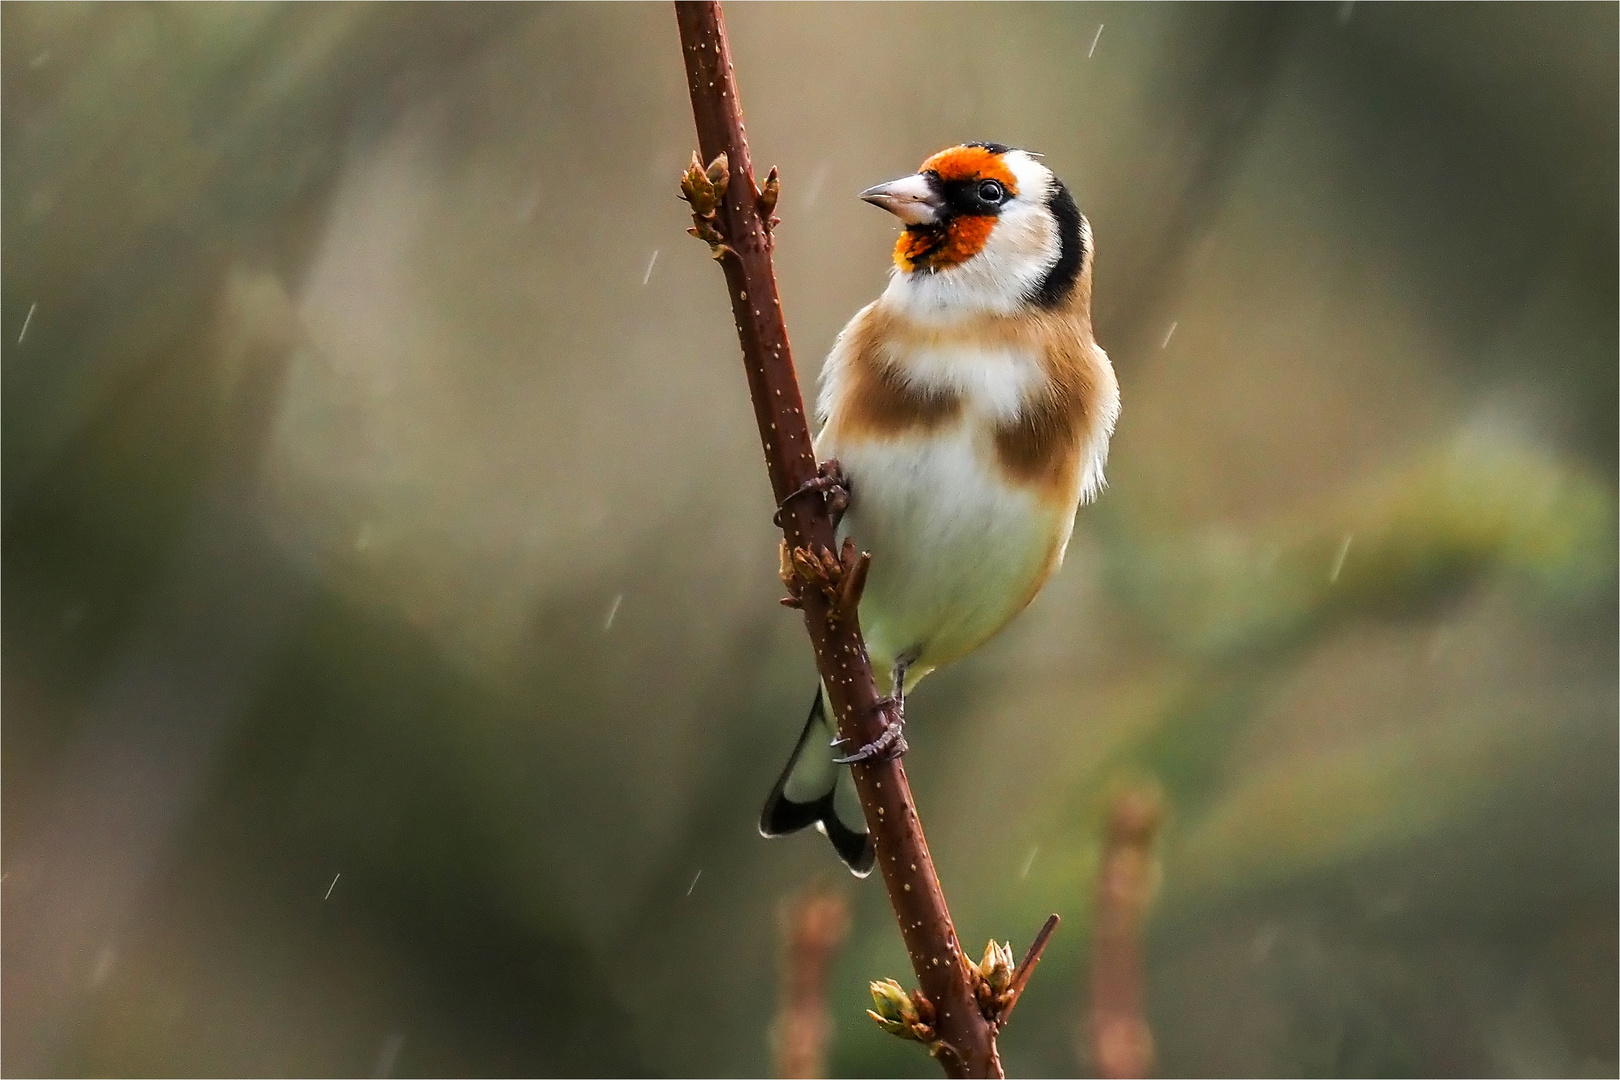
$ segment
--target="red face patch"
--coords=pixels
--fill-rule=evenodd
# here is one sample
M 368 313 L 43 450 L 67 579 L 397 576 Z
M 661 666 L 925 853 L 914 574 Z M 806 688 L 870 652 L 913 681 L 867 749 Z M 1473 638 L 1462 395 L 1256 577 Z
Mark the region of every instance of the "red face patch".
M 1014 176 L 1001 155 L 979 146 L 962 145 L 944 150 L 927 159 L 919 168 L 919 172 L 935 172 L 945 181 L 974 181 L 992 178 L 1003 184 L 1010 194 L 1016 195 L 1018 190 Z
M 908 228 L 900 237 L 894 250 L 894 261 L 903 271 L 958 265 L 978 254 L 988 241 L 996 222 L 994 215 L 958 214 L 942 226 Z M 1000 154 L 980 146 L 961 145 L 944 150 L 928 158 L 919 169 L 919 173 L 935 173 L 946 183 L 975 183 L 985 180 L 996 180 L 1013 196 L 1018 191 L 1015 177 Z
M 909 272 L 921 268 L 935 268 L 961 264 L 981 251 L 991 235 L 996 219 L 986 215 L 962 215 L 953 218 L 942 228 L 908 228 L 899 236 L 894 253 L 894 260 L 901 269 Z

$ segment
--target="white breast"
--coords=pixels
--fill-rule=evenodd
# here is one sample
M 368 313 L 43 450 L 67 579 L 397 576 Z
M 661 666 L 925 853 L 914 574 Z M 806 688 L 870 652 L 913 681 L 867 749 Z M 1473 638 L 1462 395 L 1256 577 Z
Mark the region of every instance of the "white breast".
M 994 432 L 1042 382 L 1037 359 L 1011 351 L 967 351 L 933 346 L 899 357 L 906 381 L 919 388 L 935 387 L 955 391 L 964 407 L 948 426 L 898 437 L 825 439 L 818 454 L 839 459 L 853 486 L 853 502 L 840 530 L 874 556 L 859 615 L 874 669 L 881 684 L 897 655 L 914 656 L 913 679 L 966 654 L 992 636 L 1020 611 L 1061 556 L 1072 528 L 1075 504 L 1056 506 L 1006 479 L 995 462 Z
M 1044 385 L 1045 377 L 1038 359 L 1028 350 L 938 345 L 908 349 L 898 366 L 904 381 L 916 390 L 946 390 L 968 403 L 969 410 L 996 421 L 1010 421 L 1016 418 L 1032 394 Z
M 971 425 L 963 423 L 950 433 L 919 440 L 864 443 L 835 450 L 854 486 L 854 498 L 841 530 L 874 556 L 859 615 L 868 648 L 880 677 L 901 653 L 915 656 L 917 677 L 976 648 L 1019 612 L 1060 554 L 1072 522 L 1072 511 L 1063 515 L 988 469 Z

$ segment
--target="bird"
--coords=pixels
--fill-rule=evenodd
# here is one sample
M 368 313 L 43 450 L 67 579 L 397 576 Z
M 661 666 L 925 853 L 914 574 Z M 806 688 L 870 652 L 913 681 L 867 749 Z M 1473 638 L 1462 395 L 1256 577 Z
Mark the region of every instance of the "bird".
M 758 823 L 762 836 L 782 836 L 814 825 L 829 838 L 842 861 L 860 878 L 872 871 L 874 852 L 848 763 L 903 752 L 904 697 L 926 675 L 975 651 L 1028 606 L 1063 560 L 1079 505 L 1098 496 L 1121 398 L 1111 362 L 1094 340 L 1090 313 L 1094 254 L 1090 225 L 1067 188 L 1036 154 L 993 142 L 969 142 L 942 150 L 925 160 L 915 174 L 864 190 L 859 197 L 893 214 L 902 223 L 887 287 L 843 327 L 823 366 L 817 403 L 816 453 L 839 496 L 838 542 L 850 537 L 873 555 L 857 612 L 875 677 L 894 718 L 878 741 L 840 757 L 834 721 L 820 687 L 796 747 L 771 792 Z

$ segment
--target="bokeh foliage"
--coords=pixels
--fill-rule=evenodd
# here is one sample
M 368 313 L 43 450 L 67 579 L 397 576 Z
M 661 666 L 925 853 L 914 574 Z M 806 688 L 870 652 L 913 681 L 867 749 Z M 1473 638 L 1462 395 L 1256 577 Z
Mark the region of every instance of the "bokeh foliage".
M 18 1073 L 754 1075 L 768 1067 L 778 898 L 836 867 L 815 837 L 765 844 L 751 823 L 807 708 L 813 671 L 794 618 L 777 607 L 769 499 L 719 277 L 685 228 L 673 183 L 693 141 L 670 14 L 661 5 L 3 5 L 3 425 L 4 1067 Z M 1098 815 L 1119 784 L 1158 784 L 1171 811 L 1149 944 L 1149 999 L 1164 1072 L 1179 1075 L 1614 1074 L 1616 1067 L 1616 18 L 1613 6 L 1118 5 L 736 6 L 729 15 L 756 160 L 784 170 L 777 266 L 806 385 L 840 325 L 882 287 L 891 226 L 851 197 L 950 142 L 985 137 L 1039 149 L 1076 192 L 1098 235 L 1097 328 L 1121 375 L 1125 409 L 1102 502 L 1083 511 L 1063 574 L 1003 637 L 916 692 L 910 773 L 962 934 L 1024 941 L 1054 909 L 1066 919 L 1002 1046 L 1014 1075 L 1069 1075 L 1086 1067 L 1079 1022 Z M 866 982 L 907 970 L 880 888 L 850 883 L 854 931 L 833 977 L 837 1072 L 931 1076 L 932 1064 L 864 1019 Z

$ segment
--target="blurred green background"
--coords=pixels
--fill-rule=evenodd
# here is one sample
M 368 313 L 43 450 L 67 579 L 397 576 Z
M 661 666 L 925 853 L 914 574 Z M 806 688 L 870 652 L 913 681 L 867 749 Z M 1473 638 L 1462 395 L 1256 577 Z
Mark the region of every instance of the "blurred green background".
M 689 237 L 674 182 L 694 143 L 673 18 L 666 5 L 10 5 L 0 7 L 3 44 L 3 1067 L 9 1075 L 759 1075 L 770 1068 L 778 900 L 815 879 L 845 885 L 820 838 L 760 841 L 753 822 L 810 702 L 814 666 L 796 618 L 779 607 L 769 499 L 720 273 Z M 1066 918 L 1001 1048 L 1012 1075 L 1072 1075 L 1090 1067 L 1080 1023 L 1100 809 L 1119 784 L 1159 784 L 1170 811 L 1147 947 L 1149 1011 L 1166 1075 L 1617 1075 L 1617 7 L 1342 5 L 734 5 L 728 13 L 755 161 L 784 171 L 776 264 L 806 386 L 842 323 L 883 287 L 894 223 L 852 196 L 953 142 L 989 138 L 1042 151 L 1094 223 L 1097 333 L 1119 371 L 1125 405 L 1103 501 L 1082 512 L 1065 570 L 1007 633 L 915 694 L 909 771 L 961 934 L 1025 944 L 1049 910 Z M 854 928 L 833 974 L 834 1072 L 934 1076 L 919 1048 L 885 1037 L 862 1015 L 868 979 L 910 976 L 880 884 L 847 882 Z

